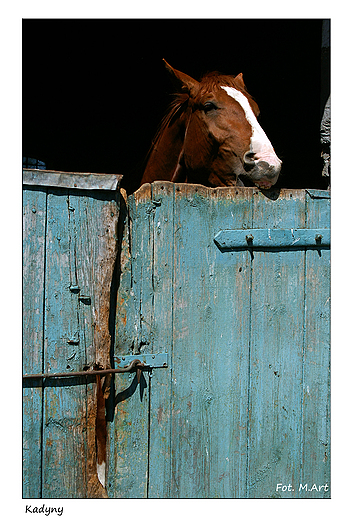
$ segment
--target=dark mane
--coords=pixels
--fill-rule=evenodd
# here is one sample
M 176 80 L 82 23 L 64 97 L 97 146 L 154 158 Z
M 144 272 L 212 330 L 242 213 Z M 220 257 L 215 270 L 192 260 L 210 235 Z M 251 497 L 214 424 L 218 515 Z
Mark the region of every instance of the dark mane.
M 183 112 L 185 111 L 189 97 L 189 94 L 175 94 L 173 100 L 169 106 L 166 113 L 161 121 L 151 145 L 149 150 L 146 157 L 148 157 L 153 149 L 159 141 L 166 128 L 172 124 L 176 118 L 180 117 Z

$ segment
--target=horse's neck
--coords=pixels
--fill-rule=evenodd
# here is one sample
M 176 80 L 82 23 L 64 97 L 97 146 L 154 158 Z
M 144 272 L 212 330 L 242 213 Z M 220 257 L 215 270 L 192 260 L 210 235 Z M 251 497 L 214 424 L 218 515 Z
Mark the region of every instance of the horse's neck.
M 157 141 L 153 146 L 149 156 L 142 180 L 140 184 L 152 182 L 155 180 L 177 180 L 172 178 L 178 166 L 184 139 L 185 131 L 185 124 L 184 120 L 177 120 L 170 125 L 166 127 Z

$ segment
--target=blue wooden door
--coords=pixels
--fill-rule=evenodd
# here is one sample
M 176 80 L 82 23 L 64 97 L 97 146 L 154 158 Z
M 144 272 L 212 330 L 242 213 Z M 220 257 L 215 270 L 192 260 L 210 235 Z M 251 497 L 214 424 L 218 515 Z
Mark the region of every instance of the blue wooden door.
M 23 199 L 23 366 L 25 375 L 79 372 L 93 365 L 108 368 L 111 360 L 111 327 L 109 323 L 112 301 L 112 282 L 118 248 L 119 185 L 120 175 L 76 174 L 25 169 Z M 45 379 L 24 379 L 23 410 L 23 498 L 69 498 L 106 496 L 106 492 L 98 477 L 96 458 L 98 404 L 95 378 L 85 378 Z
M 133 498 L 237 498 L 246 497 L 317 498 L 330 496 L 329 395 L 330 375 L 329 312 L 330 254 L 329 250 L 330 204 L 328 192 L 312 190 L 283 190 L 272 198 L 253 188 L 228 188 L 210 189 L 199 186 L 157 182 L 144 186 L 127 200 L 125 233 L 121 245 L 121 267 L 117 302 L 115 357 L 168 354 L 168 367 L 143 372 L 139 384 L 135 373 L 116 376 L 109 417 L 109 453 L 107 483 L 107 496 Z

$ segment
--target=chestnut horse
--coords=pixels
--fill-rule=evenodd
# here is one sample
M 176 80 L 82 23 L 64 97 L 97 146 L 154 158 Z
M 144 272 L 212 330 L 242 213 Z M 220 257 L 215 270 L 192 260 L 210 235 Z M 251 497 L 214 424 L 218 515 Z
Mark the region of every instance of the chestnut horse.
M 281 161 L 277 156 L 268 138 L 258 122 L 259 107 L 247 91 L 241 73 L 235 77 L 213 73 L 205 75 L 200 82 L 173 68 L 164 60 L 165 65 L 178 90 L 168 113 L 163 120 L 150 150 L 147 163 L 141 183 L 150 183 L 156 180 L 165 180 L 201 184 L 212 187 L 242 185 L 239 175 L 247 176 L 258 187 L 267 189 L 276 183 L 281 169 Z

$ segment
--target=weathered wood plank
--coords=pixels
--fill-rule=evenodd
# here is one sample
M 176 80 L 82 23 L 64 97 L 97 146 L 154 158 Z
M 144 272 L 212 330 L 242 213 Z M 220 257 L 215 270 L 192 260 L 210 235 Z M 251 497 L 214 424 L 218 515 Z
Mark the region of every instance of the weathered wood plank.
M 312 251 L 308 250 L 306 255 L 305 318 L 304 365 L 303 388 L 303 445 L 301 482 L 304 487 L 307 483 L 308 491 L 304 490 L 301 495 L 304 498 L 330 498 L 330 345 L 330 251 L 326 250 Z M 307 209 L 307 227 L 321 226 L 326 228 L 330 228 L 330 200 L 327 192 L 322 192 L 323 199 L 320 192 L 316 192 L 316 197 L 306 195 Z M 314 484 L 317 488 L 310 492 Z
M 123 498 L 142 498 L 147 496 L 148 476 L 149 422 L 149 380 L 146 374 L 142 374 L 139 386 L 135 372 L 128 374 L 122 374 L 115 377 L 115 407 L 114 430 L 110 427 L 110 444 L 114 450 L 110 458 L 108 477 L 108 492 L 110 497 Z M 116 342 L 115 355 L 119 357 L 128 354 L 151 351 L 152 337 L 152 301 L 153 297 L 152 282 L 152 246 L 151 223 L 154 206 L 151 201 L 151 186 L 147 185 L 129 198 L 128 202 L 131 233 L 129 240 L 131 245 L 131 300 L 134 313 L 134 322 L 130 320 L 129 325 L 134 327 L 133 344 L 129 352 L 123 351 L 120 342 L 121 330 L 124 340 L 122 346 L 126 347 L 126 323 L 120 317 L 116 333 Z M 129 285 L 129 278 L 124 276 L 121 280 L 123 291 L 127 290 Z M 119 291 L 118 297 L 123 293 Z
M 243 199 L 236 196 L 236 190 L 229 190 L 229 200 L 221 204 L 218 190 L 211 190 L 198 186 L 176 186 L 175 198 L 175 272 L 173 306 L 174 340 L 172 362 L 172 479 L 171 492 L 173 497 L 207 498 L 242 495 L 245 478 L 247 440 L 246 436 L 247 414 L 245 406 L 247 400 L 249 312 L 240 302 L 246 295 L 249 302 L 249 267 L 246 252 L 237 252 L 225 255 L 219 251 L 213 241 L 216 232 L 224 225 L 250 225 L 250 214 L 247 196 Z M 235 282 L 238 286 L 235 296 Z
M 132 226 L 131 231 L 132 257 L 132 287 L 136 304 L 136 314 L 139 318 L 137 325 L 137 338 L 134 347 L 134 353 L 145 352 L 151 352 L 151 346 L 153 338 L 153 330 L 152 328 L 153 318 L 153 223 L 154 213 L 156 209 L 156 203 L 151 197 L 151 184 L 146 184 L 137 192 L 129 198 L 129 208 Z
M 175 184 L 166 182 L 154 182 L 152 186 L 152 198 L 156 203 L 153 224 L 153 283 L 154 294 L 153 307 L 153 329 L 154 333 L 153 352 L 158 353 L 169 352 L 169 368 L 153 370 L 151 377 L 150 430 L 149 481 L 148 498 L 169 498 L 171 494 L 171 464 L 172 456 L 171 433 L 171 360 L 173 353 L 173 294 L 174 242 L 174 194 Z
M 249 310 L 251 273 L 251 259 L 248 251 L 221 253 L 217 248 L 216 253 L 215 273 L 216 281 L 214 292 L 216 310 L 215 323 L 211 329 L 216 334 L 216 357 L 214 368 L 216 381 L 222 382 L 225 394 L 223 400 L 220 404 L 223 409 L 219 416 L 220 423 L 217 429 L 222 456 L 219 457 L 217 478 L 219 482 L 217 496 L 221 497 L 240 498 L 246 495 L 247 457 L 248 389 L 249 383 L 249 356 L 250 314 Z M 252 221 L 252 189 L 219 189 L 215 214 L 215 227 L 219 229 L 238 229 L 248 227 Z
M 90 221 L 92 213 L 88 208 L 87 193 L 80 191 L 75 192 L 71 190 L 69 198 L 69 206 L 71 226 L 75 241 L 74 253 L 70 258 L 70 273 L 72 278 L 70 283 L 78 288 L 73 291 L 78 300 L 77 307 L 79 337 L 84 363 L 80 369 L 95 362 L 94 339 L 94 318 L 93 314 L 94 294 L 94 259 L 97 248 L 95 241 L 94 227 Z M 95 405 L 96 384 L 92 379 L 81 382 L 85 385 L 86 396 L 81 395 L 87 401 L 82 410 L 81 416 L 83 427 L 83 438 L 85 453 L 85 468 L 83 466 L 85 483 L 84 496 L 91 496 L 93 477 L 97 481 L 95 433 Z
M 117 266 L 116 281 L 118 285 L 115 326 L 115 336 L 120 340 L 115 342 L 115 354 L 119 356 L 123 356 L 134 350 L 134 343 L 136 343 L 136 338 L 134 308 L 134 294 L 132 290 L 132 273 L 130 223 L 127 202 L 127 195 L 125 191 L 121 189 L 120 202 L 119 241 L 118 262 Z
M 85 352 L 80 337 L 78 318 L 78 296 L 70 288 L 75 276 L 73 272 L 73 257 L 75 250 L 75 228 L 70 216 L 68 191 L 48 189 L 45 298 L 45 333 L 44 368 L 46 372 L 63 372 L 69 370 L 76 371 L 81 369 L 86 359 Z M 74 378 L 71 387 L 67 380 L 48 380 L 45 387 L 43 419 L 43 487 L 42 496 L 48 498 L 73 498 L 86 496 L 85 459 L 85 422 L 82 418 L 86 416 L 86 389 Z
M 62 188 L 76 188 L 88 190 L 108 190 L 113 191 L 117 190 L 122 176 L 115 174 L 83 173 L 64 172 L 49 170 L 25 169 L 23 171 L 23 185 L 42 186 L 46 186 Z
M 212 318 L 213 311 L 209 301 L 209 290 L 202 294 L 202 285 L 209 272 L 209 267 L 206 256 L 207 248 L 209 242 L 207 210 L 208 204 L 208 189 L 200 187 L 199 192 L 197 186 L 176 186 L 175 197 L 175 271 L 173 309 L 174 322 L 173 337 L 174 345 L 171 363 L 172 371 L 172 428 L 171 435 L 173 443 L 172 474 L 171 492 L 173 497 L 178 498 L 202 497 L 204 493 L 208 494 L 210 490 L 210 436 L 208 432 L 210 425 L 210 404 L 214 410 L 215 398 L 212 385 L 208 385 L 210 374 L 205 382 L 204 372 L 209 369 L 211 361 L 208 341 L 205 342 L 204 320 Z
M 23 191 L 23 327 L 23 369 L 26 374 L 42 372 L 43 356 L 43 313 L 44 291 L 45 243 L 46 219 L 46 189 L 30 188 Z M 24 384 L 23 397 L 23 498 L 41 498 L 42 415 L 42 382 L 38 381 Z
M 109 368 L 111 364 L 111 336 L 114 332 L 110 323 L 114 298 L 112 282 L 118 248 L 117 241 L 117 228 L 119 212 L 118 200 L 114 191 L 89 192 L 80 190 L 71 190 L 69 198 L 70 219 L 75 227 L 71 236 L 75 237 L 75 252 L 71 271 L 74 275 L 71 283 L 77 286 L 78 314 L 80 342 L 85 353 L 85 365 L 103 368 Z M 105 394 L 98 400 L 96 382 L 87 381 L 86 414 L 81 417 L 86 424 L 85 430 L 87 447 L 86 463 L 87 497 L 102 497 L 107 496 L 105 491 L 106 449 L 105 400 L 109 393 L 110 376 L 101 381 Z
M 255 250 L 252 265 L 251 330 L 249 450 L 248 459 L 249 474 L 248 479 L 248 497 L 253 498 L 280 497 L 295 497 L 300 479 L 302 404 L 302 397 L 299 391 L 302 384 L 303 330 L 304 326 L 303 306 L 304 292 L 304 251 L 279 251 L 272 253 Z M 305 197 L 303 191 L 290 191 L 284 190 L 276 201 L 267 198 L 259 192 L 254 191 L 253 218 L 253 228 L 305 228 Z M 280 492 L 276 490 L 279 483 L 292 486 L 295 491 Z
M 82 370 L 87 366 L 109 367 L 111 359 L 111 328 L 112 280 L 117 251 L 117 227 L 119 211 L 115 192 L 90 192 L 74 190 L 51 189 L 48 196 L 48 207 L 46 271 L 45 346 L 45 371 L 62 372 Z M 100 391 L 98 400 L 96 382 L 74 378 L 70 380 L 48 380 L 45 391 L 44 438 L 43 497 L 104 497 L 106 444 L 105 405 L 105 395 Z M 103 387 L 103 392 L 109 389 L 109 379 Z

